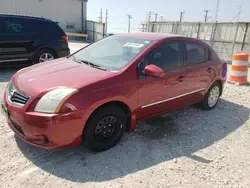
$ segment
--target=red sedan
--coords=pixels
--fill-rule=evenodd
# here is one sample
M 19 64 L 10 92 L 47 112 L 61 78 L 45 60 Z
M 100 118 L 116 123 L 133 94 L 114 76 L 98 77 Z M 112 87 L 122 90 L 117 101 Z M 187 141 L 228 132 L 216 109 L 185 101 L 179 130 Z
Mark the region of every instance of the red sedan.
M 96 151 L 103 151 L 109 149 L 118 143 L 125 131 L 133 131 L 137 123 L 161 114 L 171 112 L 189 105 L 199 103 L 204 109 L 209 110 L 215 107 L 221 95 L 227 72 L 227 65 L 222 61 L 211 47 L 202 41 L 190 38 L 165 34 L 149 33 L 139 33 L 137 34 L 120 34 L 110 36 L 86 47 L 66 58 L 59 59 L 25 68 L 17 72 L 12 78 L 5 92 L 2 109 L 6 116 L 8 124 L 17 135 L 26 142 L 42 148 L 52 149 L 76 145 L 83 143 L 88 147 Z

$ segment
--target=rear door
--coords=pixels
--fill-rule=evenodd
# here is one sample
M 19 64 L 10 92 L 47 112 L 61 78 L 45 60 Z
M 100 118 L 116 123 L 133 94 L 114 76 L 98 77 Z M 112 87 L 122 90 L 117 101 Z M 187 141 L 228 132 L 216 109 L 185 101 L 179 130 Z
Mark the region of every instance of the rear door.
M 4 17 L 2 23 L 3 21 L 3 29 L 4 31 L 0 39 L 0 45 L 2 49 L 2 53 L 1 57 L 0 62 L 24 61 L 28 60 L 31 56 L 32 53 L 34 49 L 34 45 L 35 35 L 33 28 L 34 27 L 32 23 L 31 23 L 29 19 L 21 18 L 8 17 Z
M 207 89 L 212 82 L 215 76 L 215 65 L 211 59 L 210 60 L 209 52 L 208 48 L 202 43 L 198 41 L 187 41 L 185 42 L 186 50 L 186 57 L 185 64 L 188 69 L 187 88 L 187 92 L 190 93 L 190 99 L 189 97 L 190 104 L 198 102 L 202 100 L 204 95 L 205 90 Z

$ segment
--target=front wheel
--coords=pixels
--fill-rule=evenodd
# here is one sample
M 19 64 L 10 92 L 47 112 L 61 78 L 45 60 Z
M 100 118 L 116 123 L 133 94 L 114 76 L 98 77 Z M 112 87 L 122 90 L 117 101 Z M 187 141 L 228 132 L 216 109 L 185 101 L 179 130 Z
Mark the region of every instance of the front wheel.
M 125 131 L 127 122 L 127 118 L 125 114 L 122 109 L 114 105 L 109 105 L 111 106 L 104 107 L 96 111 L 91 117 L 84 129 L 83 137 L 84 143 L 87 147 L 93 150 L 98 152 L 107 150 L 111 148 L 117 144 L 119 142 L 123 135 Z
M 219 83 L 215 83 L 209 88 L 208 92 L 207 92 L 203 102 L 201 104 L 202 109 L 206 110 L 210 110 L 214 108 L 217 104 L 220 96 L 221 91 L 221 87 L 220 87 Z

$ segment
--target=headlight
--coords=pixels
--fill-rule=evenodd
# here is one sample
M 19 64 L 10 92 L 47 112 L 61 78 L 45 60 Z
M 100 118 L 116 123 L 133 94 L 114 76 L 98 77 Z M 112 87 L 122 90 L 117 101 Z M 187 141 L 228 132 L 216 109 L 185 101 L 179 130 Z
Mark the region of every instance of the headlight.
M 61 110 L 60 109 L 66 100 L 71 96 L 79 90 L 68 88 L 57 88 L 59 89 L 55 89 L 47 93 L 40 99 L 35 108 L 34 111 L 38 112 L 51 113 L 57 113 Z

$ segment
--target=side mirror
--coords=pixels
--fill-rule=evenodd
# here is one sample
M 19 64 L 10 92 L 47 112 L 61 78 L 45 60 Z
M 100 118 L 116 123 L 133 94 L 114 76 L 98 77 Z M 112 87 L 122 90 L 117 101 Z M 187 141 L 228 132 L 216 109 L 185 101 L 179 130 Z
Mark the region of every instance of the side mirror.
M 144 70 L 144 74 L 145 74 L 152 77 L 162 78 L 166 75 L 165 74 L 164 70 L 159 67 L 152 64 L 148 65 L 147 65 Z

